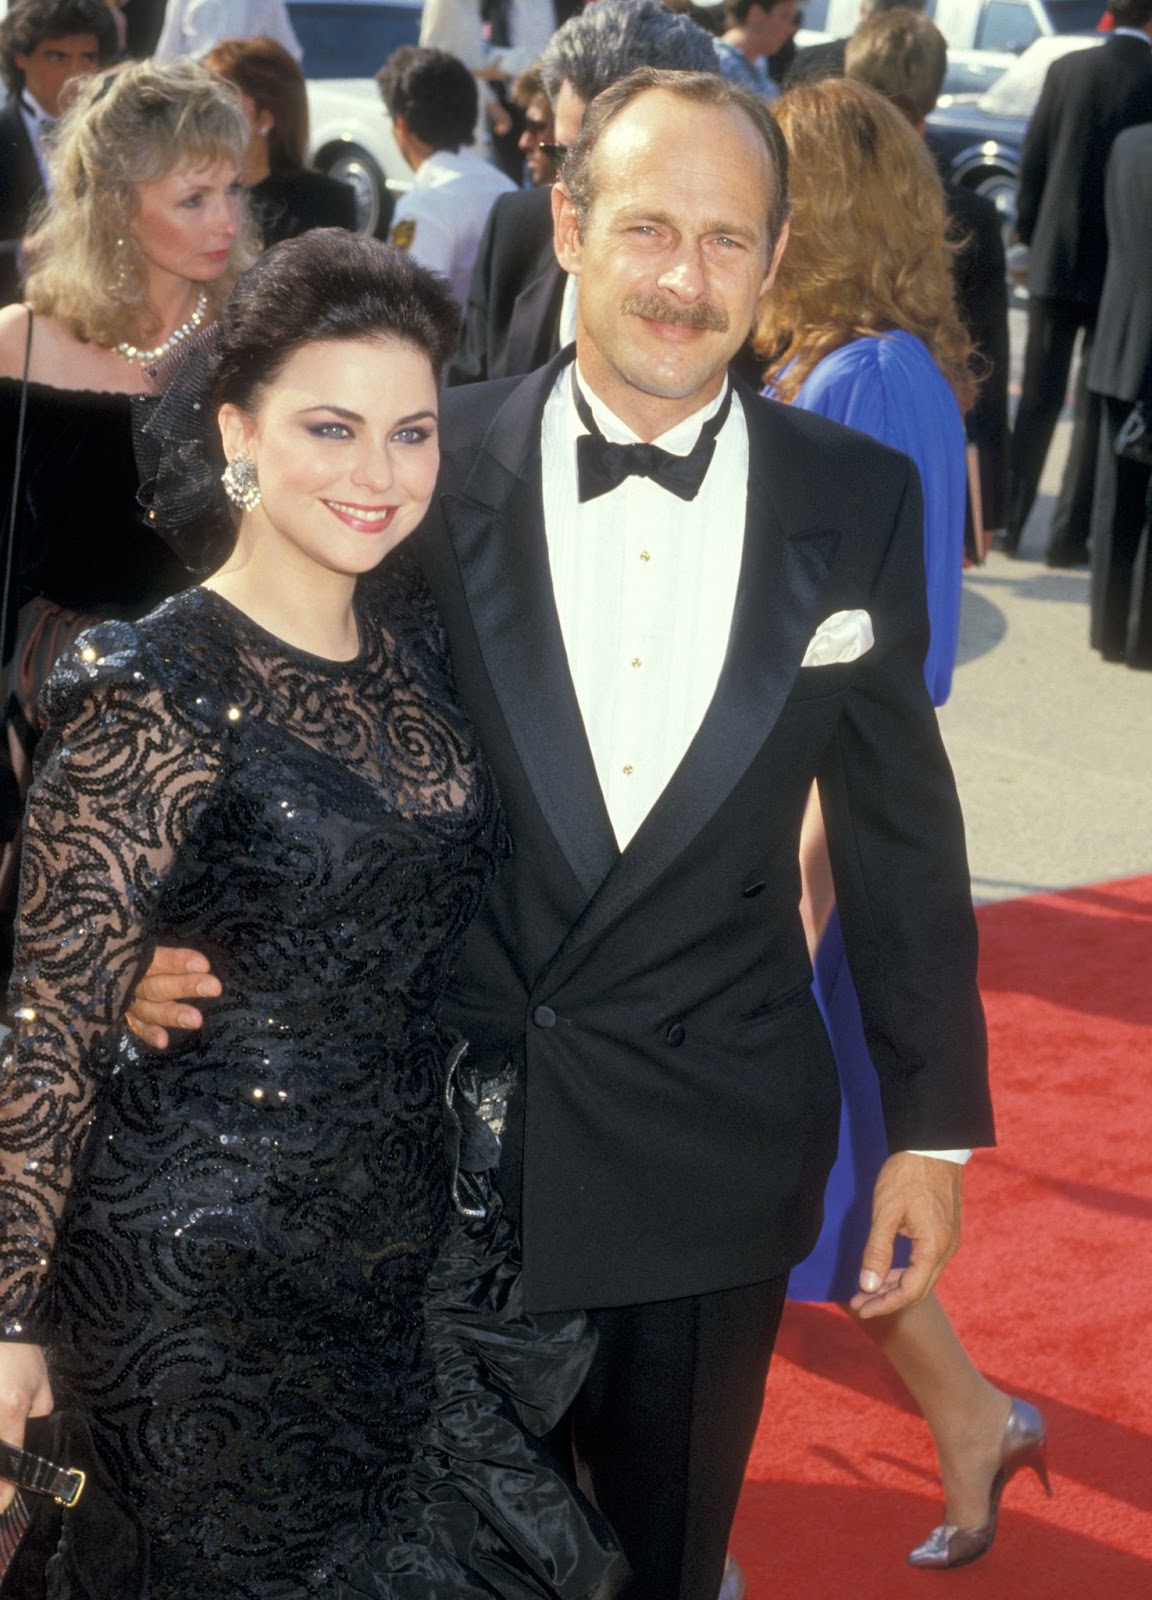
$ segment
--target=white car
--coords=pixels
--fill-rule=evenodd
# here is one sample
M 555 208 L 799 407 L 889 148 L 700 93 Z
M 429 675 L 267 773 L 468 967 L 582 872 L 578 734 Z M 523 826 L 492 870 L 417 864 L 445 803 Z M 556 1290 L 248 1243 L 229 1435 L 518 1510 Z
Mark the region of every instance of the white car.
M 355 190 L 359 231 L 380 236 L 386 233 L 392 207 L 388 196 L 408 189 L 414 175 L 397 148 L 374 75 L 397 47 L 418 42 L 422 0 L 287 0 L 290 18 L 304 51 L 302 65 L 307 81 L 310 123 L 310 157 L 316 169 L 349 183 Z

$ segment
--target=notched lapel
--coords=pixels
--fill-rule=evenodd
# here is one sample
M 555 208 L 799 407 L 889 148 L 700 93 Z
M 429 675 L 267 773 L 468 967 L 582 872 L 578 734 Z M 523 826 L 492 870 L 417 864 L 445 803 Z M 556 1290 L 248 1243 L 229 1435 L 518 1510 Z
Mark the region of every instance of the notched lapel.
M 495 420 L 459 496 L 442 495 L 441 506 L 484 660 L 521 763 L 552 832 L 586 893 L 591 897 L 620 855 L 601 792 L 571 677 L 553 594 L 543 520 L 539 440 L 541 409 L 555 377 L 554 364 L 515 388 Z
M 771 733 L 796 679 L 809 640 L 824 614 L 824 593 L 831 564 L 841 536 L 838 529 L 787 527 L 789 472 L 763 448 L 763 422 L 744 401 L 749 423 L 751 462 L 744 549 L 728 650 L 711 704 L 694 739 L 672 779 L 558 953 L 558 959 L 598 934 L 656 881 L 723 804 Z

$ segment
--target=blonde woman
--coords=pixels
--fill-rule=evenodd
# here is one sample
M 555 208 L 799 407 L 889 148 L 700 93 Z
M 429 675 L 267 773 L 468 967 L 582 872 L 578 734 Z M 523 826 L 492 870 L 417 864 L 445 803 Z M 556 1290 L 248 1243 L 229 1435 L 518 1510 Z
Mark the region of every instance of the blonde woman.
M 223 298 L 255 253 L 239 178 L 249 128 L 235 90 L 190 62 L 163 69 L 143 63 L 88 81 L 59 129 L 51 157 L 54 201 L 29 245 L 26 301 L 0 310 L 0 499 L 7 523 L 14 475 L 18 475 L 16 513 L 7 555 L 11 574 L 0 746 L 0 830 L 6 845 L 0 876 L 0 916 L 10 928 L 19 817 L 37 730 L 36 698 L 55 658 L 89 621 L 105 617 L 137 617 L 188 582 L 187 571 L 150 527 L 136 497 L 139 484 L 132 443 L 131 397 L 150 390 L 153 364 L 215 318 Z
M 958 638 L 966 481 L 964 412 L 976 395 L 971 345 L 954 306 L 944 199 L 931 158 L 909 123 L 890 103 L 861 83 L 840 79 L 791 90 L 774 109 L 792 157 L 791 236 L 773 290 L 761 309 L 757 345 L 768 361 L 768 388 L 776 397 L 858 428 L 911 456 L 919 469 L 925 504 L 925 560 L 930 633 L 924 676 L 936 706 L 948 697 Z M 915 1307 L 859 1320 L 906 1382 L 933 1431 L 945 1486 L 946 1518 L 908 1558 L 916 1566 L 951 1567 L 979 1559 L 994 1541 L 1001 1490 L 1013 1472 L 1030 1465 L 1046 1480 L 1044 1423 L 1036 1409 L 997 1390 L 972 1364 L 934 1293 Z M 806 920 L 816 973 L 815 988 L 835 1050 L 843 1097 L 840 1153 L 828 1184 L 824 1229 L 811 1256 L 792 1272 L 788 1293 L 795 1300 L 850 1302 L 860 1286 L 854 1277 L 868 1241 L 874 1183 L 888 1152 L 876 1073 L 872 1067 L 836 914 L 818 797 L 814 793 L 802 838 Z

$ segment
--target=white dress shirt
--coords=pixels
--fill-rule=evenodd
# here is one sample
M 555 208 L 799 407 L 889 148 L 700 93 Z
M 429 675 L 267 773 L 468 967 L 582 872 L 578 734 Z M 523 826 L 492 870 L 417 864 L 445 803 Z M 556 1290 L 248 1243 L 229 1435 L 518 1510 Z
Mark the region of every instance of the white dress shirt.
M 303 51 L 290 21 L 284 0 L 168 0 L 164 23 L 153 56 L 158 65 L 186 56 L 198 59 L 223 39 L 236 38 L 270 37 L 284 46 L 297 61 L 301 60 Z
M 626 848 L 681 762 L 709 707 L 727 652 L 744 544 L 749 458 L 748 425 L 736 394 L 699 494 L 687 503 L 645 477 L 631 476 L 609 492 L 581 505 L 578 496 L 575 440 L 587 430 L 576 412 L 571 364 L 562 370 L 545 405 L 542 426 L 542 483 L 545 529 L 555 601 L 571 676 L 608 814 L 621 849 Z M 687 455 L 696 443 L 702 426 L 722 406 L 724 394 L 652 442 L 675 455 Z M 583 394 L 605 439 L 620 443 L 641 442 L 583 383 Z M 963 1163 L 971 1151 L 913 1151 Z
M 586 431 L 575 410 L 570 365 L 563 370 L 544 409 L 542 441 L 545 526 L 555 597 L 571 675 L 608 812 L 621 849 L 627 845 L 681 762 L 711 700 L 726 653 L 743 549 L 748 457 L 747 430 L 740 402 L 735 398 L 698 497 L 688 503 L 643 477 L 630 477 L 609 493 L 582 505 L 578 500 L 575 439 Z M 724 395 L 653 442 L 679 456 L 691 452 L 704 421 L 719 409 Z M 606 439 L 623 443 L 641 442 L 585 385 L 582 390 Z
M 490 209 L 500 194 L 516 189 L 512 180 L 472 150 L 464 149 L 457 152 L 437 151 L 424 160 L 416 172 L 412 187 L 397 200 L 389 238 L 393 246 L 407 250 L 417 262 L 448 277 L 459 305 L 466 305 L 472 269 Z

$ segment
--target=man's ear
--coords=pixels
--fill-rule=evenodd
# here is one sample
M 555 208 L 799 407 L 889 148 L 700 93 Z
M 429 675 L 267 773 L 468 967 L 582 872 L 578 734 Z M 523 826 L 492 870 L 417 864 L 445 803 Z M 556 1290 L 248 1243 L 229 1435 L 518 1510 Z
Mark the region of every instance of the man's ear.
M 774 246 L 768 270 L 761 286 L 760 295 L 763 296 L 772 286 L 789 237 L 789 224 L 787 219 L 783 224 Z
M 554 229 L 554 250 L 559 263 L 566 272 L 579 275 L 582 263 L 582 244 L 575 209 L 562 180 L 558 180 L 553 186 L 551 198 Z

